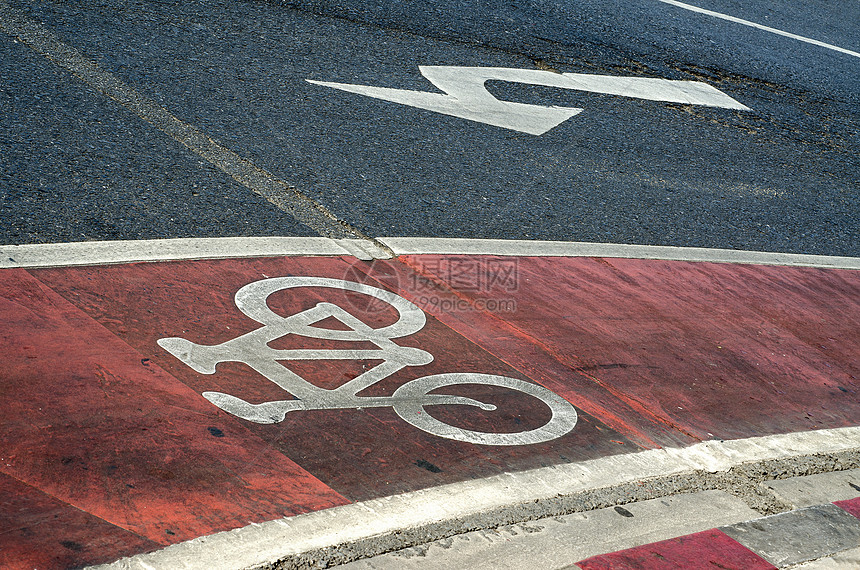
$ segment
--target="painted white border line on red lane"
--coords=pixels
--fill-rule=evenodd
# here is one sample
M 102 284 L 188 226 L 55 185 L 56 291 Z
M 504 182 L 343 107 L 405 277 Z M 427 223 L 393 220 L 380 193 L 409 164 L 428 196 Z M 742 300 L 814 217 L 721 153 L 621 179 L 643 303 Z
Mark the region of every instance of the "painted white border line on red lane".
M 206 259 L 291 256 L 353 256 L 361 259 L 386 258 L 385 253 L 370 241 L 355 239 L 336 240 L 318 237 L 236 237 L 232 238 L 188 238 L 156 240 L 79 242 L 52 244 L 0 245 L 0 268 L 47 267 Z M 575 242 L 441 238 L 391 237 L 378 240 L 399 255 L 427 254 L 620 258 L 816 267 L 839 269 L 860 269 L 860 258 L 746 251 L 736 250 Z
M 396 255 L 438 254 L 455 255 L 545 256 L 622 258 L 771 265 L 801 266 L 848 269 L 860 269 L 860 258 L 748 251 L 721 249 L 578 242 L 569 242 L 443 238 L 388 237 L 378 239 L 393 250 Z
M 709 441 L 682 448 L 664 448 L 471 480 L 343 506 L 241 528 L 177 544 L 156 552 L 124 559 L 98 568 L 117 570 L 148 570 L 159 568 L 211 570 L 266 567 L 282 560 L 290 568 L 296 557 L 305 554 L 337 562 L 336 548 L 358 545 L 365 554 L 372 555 L 375 548 L 384 551 L 411 545 L 408 537 L 423 536 L 422 530 L 447 522 L 469 526 L 491 526 L 494 514 L 510 514 L 514 509 L 526 520 L 540 517 L 540 506 L 564 497 L 602 489 L 609 490 L 632 484 L 724 472 L 733 468 L 780 460 L 787 461 L 831 454 L 860 452 L 860 426 L 723 441 Z M 501 517 L 497 524 L 510 523 Z M 430 532 L 427 541 L 437 539 Z
M 102 241 L 49 244 L 0 245 L 0 268 L 14 268 L 117 264 L 122 263 L 204 259 L 291 256 L 328 256 L 355 255 L 354 251 L 345 248 L 336 240 L 318 237 L 231 237 L 227 238 L 192 238 L 122 241 Z

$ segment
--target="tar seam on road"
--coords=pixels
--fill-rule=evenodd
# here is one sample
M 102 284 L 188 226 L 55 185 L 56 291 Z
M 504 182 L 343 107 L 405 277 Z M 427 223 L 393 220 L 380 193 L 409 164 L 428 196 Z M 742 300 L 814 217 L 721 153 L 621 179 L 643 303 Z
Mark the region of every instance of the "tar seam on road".
M 843 48 L 817 40 L 794 34 L 746 20 L 724 14 L 701 8 L 674 0 L 658 0 L 661 2 L 695 12 L 751 27 L 825 48 L 850 55 L 860 58 L 860 53 Z
M 332 239 L 349 238 L 363 242 L 359 247 L 369 257 L 391 257 L 388 248 L 336 217 L 323 206 L 255 164 L 214 141 L 203 132 L 172 115 L 168 110 L 144 96 L 109 72 L 88 59 L 76 49 L 60 41 L 55 35 L 7 4 L 4 0 L 0 0 L 0 30 L 17 39 L 60 67 L 68 71 L 105 96 L 121 105 L 166 134 L 232 178 L 321 235 Z

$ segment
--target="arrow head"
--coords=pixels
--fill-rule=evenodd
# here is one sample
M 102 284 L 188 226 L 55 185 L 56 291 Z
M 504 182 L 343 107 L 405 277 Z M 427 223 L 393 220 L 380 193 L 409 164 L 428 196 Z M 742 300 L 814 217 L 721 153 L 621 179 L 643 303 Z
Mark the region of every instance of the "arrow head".
M 310 83 L 435 112 L 539 136 L 584 110 L 580 108 L 553 107 L 500 101 L 487 92 L 480 100 L 459 98 L 453 95 L 369 86 L 307 80 Z

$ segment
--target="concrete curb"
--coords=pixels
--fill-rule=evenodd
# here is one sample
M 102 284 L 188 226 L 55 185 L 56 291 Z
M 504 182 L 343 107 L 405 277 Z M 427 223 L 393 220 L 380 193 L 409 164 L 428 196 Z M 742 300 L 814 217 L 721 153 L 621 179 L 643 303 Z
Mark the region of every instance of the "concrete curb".
M 700 567 L 707 564 L 713 567 L 726 568 L 785 568 L 831 555 L 860 546 L 860 498 L 790 511 L 611 553 L 595 556 L 576 563 L 582 570 L 615 569 L 641 569 L 673 567 L 684 568 Z
M 811 473 L 825 465 L 828 470 L 860 467 L 860 428 L 852 427 L 724 441 L 710 441 L 683 448 L 663 448 L 445 485 L 419 491 L 356 503 L 250 526 L 184 542 L 150 553 L 127 558 L 97 568 L 123 570 L 148 570 L 152 568 L 201 569 L 290 568 L 327 567 L 475 530 L 693 491 L 720 488 L 729 479 L 728 487 L 736 487 L 738 476 L 753 480 L 772 478 L 772 472 L 786 478 Z M 728 534 L 719 530 L 723 542 Z

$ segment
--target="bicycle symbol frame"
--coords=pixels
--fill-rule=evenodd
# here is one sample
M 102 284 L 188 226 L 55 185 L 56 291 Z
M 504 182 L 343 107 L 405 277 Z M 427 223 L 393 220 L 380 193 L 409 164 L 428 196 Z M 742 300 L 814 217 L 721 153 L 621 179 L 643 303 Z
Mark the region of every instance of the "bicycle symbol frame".
M 287 413 L 299 410 L 353 409 L 390 406 L 400 418 L 417 428 L 436 436 L 475 444 L 498 445 L 522 445 L 540 443 L 560 437 L 573 429 L 578 418 L 575 408 L 567 401 L 544 387 L 514 378 L 478 373 L 448 373 L 425 376 L 410 381 L 397 388 L 391 396 L 357 396 L 358 393 L 406 367 L 430 364 L 435 357 L 420 348 L 398 346 L 392 339 L 415 334 L 427 324 L 424 312 L 411 302 L 391 292 L 360 283 L 320 277 L 275 277 L 254 282 L 240 288 L 235 295 L 235 302 L 240 311 L 263 326 L 231 340 L 215 345 L 201 345 L 179 337 L 161 338 L 157 344 L 200 374 L 215 374 L 217 364 L 223 362 L 242 362 L 296 398 L 254 404 L 232 395 L 219 392 L 203 392 L 203 396 L 222 410 L 248 421 L 264 424 L 283 422 Z M 488 433 L 464 429 L 444 423 L 426 412 L 425 407 L 437 405 L 465 405 L 492 411 L 496 406 L 465 397 L 433 393 L 438 388 L 465 384 L 491 385 L 518 391 L 536 398 L 549 407 L 552 415 L 548 423 L 534 429 L 512 433 Z M 338 305 L 321 301 L 314 307 L 287 317 L 276 314 L 267 305 L 267 298 L 275 292 L 300 287 L 319 287 L 337 289 L 368 295 L 392 306 L 398 312 L 398 320 L 391 325 L 374 329 Z M 335 389 L 323 389 L 309 382 L 278 362 L 280 360 L 357 360 L 374 359 L 382 362 Z M 319 339 L 349 341 L 369 341 L 378 349 L 274 349 L 267 344 L 289 334 Z M 350 329 L 338 330 L 312 326 L 331 316 Z

